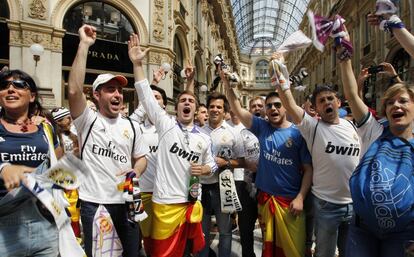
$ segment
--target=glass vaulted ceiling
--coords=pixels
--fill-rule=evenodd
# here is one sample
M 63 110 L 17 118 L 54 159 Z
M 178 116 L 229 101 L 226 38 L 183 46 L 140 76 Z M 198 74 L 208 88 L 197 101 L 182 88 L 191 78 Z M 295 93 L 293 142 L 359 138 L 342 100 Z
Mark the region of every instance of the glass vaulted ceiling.
M 239 44 L 242 52 L 246 54 L 254 55 L 263 54 L 269 54 L 273 51 L 292 33 L 297 30 L 306 10 L 309 0 L 231 0 L 232 7 Z

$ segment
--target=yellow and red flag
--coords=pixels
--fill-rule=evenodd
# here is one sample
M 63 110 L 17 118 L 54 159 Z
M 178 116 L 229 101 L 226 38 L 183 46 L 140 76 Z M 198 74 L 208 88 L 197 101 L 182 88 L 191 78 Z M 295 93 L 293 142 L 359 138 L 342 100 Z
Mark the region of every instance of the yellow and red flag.
M 184 253 L 187 241 L 188 240 L 192 240 L 192 253 L 194 254 L 200 251 L 204 248 L 205 242 L 201 224 L 203 211 L 201 203 L 197 201 L 194 203 L 166 204 L 158 204 L 153 202 L 153 215 L 151 236 L 152 244 L 150 256 L 153 257 L 181 257 Z
M 305 248 L 305 216 L 303 212 L 298 216 L 292 215 L 289 211 L 289 206 L 292 199 L 288 199 L 281 197 L 275 197 L 261 191 L 258 196 L 258 204 L 259 220 L 262 231 L 263 241 L 262 257 L 300 257 L 304 256 Z
M 142 203 L 144 207 L 145 212 L 149 215 L 148 216 L 147 218 L 139 222 L 142 236 L 143 238 L 144 244 L 144 248 L 146 253 L 151 253 L 152 249 L 151 231 L 152 229 L 153 210 L 152 205 L 152 193 L 148 192 L 142 192 L 141 195 Z

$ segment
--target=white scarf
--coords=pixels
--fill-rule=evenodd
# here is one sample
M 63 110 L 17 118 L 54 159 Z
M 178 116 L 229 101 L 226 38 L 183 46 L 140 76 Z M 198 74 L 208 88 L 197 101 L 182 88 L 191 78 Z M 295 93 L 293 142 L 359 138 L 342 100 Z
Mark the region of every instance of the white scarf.
M 64 190 L 52 189 L 52 194 L 46 190 L 39 191 L 39 189 L 47 188 L 49 189 L 56 186 L 69 190 L 77 189 L 83 181 L 84 176 L 83 172 L 87 170 L 82 162 L 78 158 L 71 154 L 66 154 L 54 165 L 44 173 L 40 174 L 29 174 L 27 177 L 28 185 L 25 185 L 42 203 L 49 211 L 53 216 L 59 232 L 59 252 L 61 257 L 82 257 L 87 255 L 77 241 L 71 226 L 70 219 L 64 209 L 69 206 L 69 204 L 64 196 Z
M 238 212 L 242 210 L 242 207 L 238 197 L 233 176 L 232 172 L 228 169 L 227 169 L 222 172 L 219 175 L 220 201 L 221 199 L 221 211 L 224 213 L 233 213 L 237 211 Z

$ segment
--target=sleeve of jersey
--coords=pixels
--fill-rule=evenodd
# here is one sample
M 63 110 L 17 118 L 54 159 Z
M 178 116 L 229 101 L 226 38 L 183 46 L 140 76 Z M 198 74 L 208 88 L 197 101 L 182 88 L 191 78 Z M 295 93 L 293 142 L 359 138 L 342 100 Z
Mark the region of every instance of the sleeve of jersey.
M 359 124 L 357 131 L 358 134 L 361 140 L 362 145 L 368 146 L 369 145 L 379 137 L 383 132 L 384 127 L 375 119 L 371 113 L 368 113 L 368 117 L 364 120 L 364 122 Z
M 297 127 L 300 131 L 302 135 L 305 139 L 309 139 L 312 138 L 312 133 L 314 133 L 314 129 L 318 121 L 314 118 L 309 115 L 305 112 L 304 116 L 301 122 L 295 126 L 297 126 Z
M 138 158 L 147 154 L 148 154 L 148 150 L 149 148 L 148 146 L 143 139 L 143 135 L 140 129 L 139 130 L 139 126 L 137 123 L 133 122 L 134 123 L 135 131 L 135 146 L 133 150 L 133 157 Z
M 82 114 L 75 119 L 73 120 L 73 124 L 74 124 L 77 131 L 80 135 L 84 132 L 85 128 L 89 128 L 91 124 L 94 120 L 96 116 L 96 112 L 89 108 L 90 107 L 85 107 L 85 108 Z
M 240 133 L 234 131 L 235 137 L 235 149 L 234 147 L 235 157 L 238 158 L 244 158 L 245 156 L 244 141 Z
M 254 135 L 258 136 L 260 132 L 261 122 L 261 118 L 254 116 L 252 116 L 252 125 L 250 129 L 249 127 L 249 131 L 251 131 Z
M 169 119 L 164 118 L 169 115 L 160 107 L 153 94 L 149 83 L 147 79 L 145 79 L 137 82 L 136 81 L 134 85 L 138 95 L 139 100 L 142 104 L 146 113 L 147 113 L 148 117 L 155 125 L 159 129 L 163 130 L 164 122 Z

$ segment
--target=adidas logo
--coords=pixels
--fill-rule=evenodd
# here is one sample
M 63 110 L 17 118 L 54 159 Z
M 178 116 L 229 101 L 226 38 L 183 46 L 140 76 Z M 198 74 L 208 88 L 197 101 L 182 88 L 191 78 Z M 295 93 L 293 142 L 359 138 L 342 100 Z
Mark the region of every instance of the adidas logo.
M 0 142 L 5 142 L 6 140 L 2 137 L 0 137 Z

